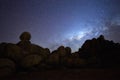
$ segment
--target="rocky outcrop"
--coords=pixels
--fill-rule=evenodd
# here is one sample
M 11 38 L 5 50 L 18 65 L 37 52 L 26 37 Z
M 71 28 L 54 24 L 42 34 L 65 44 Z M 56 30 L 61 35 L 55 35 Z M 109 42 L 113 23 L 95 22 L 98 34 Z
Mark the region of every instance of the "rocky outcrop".
M 39 64 L 40 64 L 40 63 L 43 59 L 41 55 L 34 54 L 30 54 L 30 55 L 24 57 L 21 61 L 21 66 L 24 68 L 30 68 L 35 66 Z
M 13 74 L 16 70 L 16 66 L 14 62 L 14 61 L 11 60 L 7 58 L 0 58 L 0 77 L 3 76 L 5 76 Z
M 20 37 L 20 42 L 17 43 L 18 46 L 22 49 L 24 54 L 29 54 L 31 49 L 31 44 L 30 40 L 31 38 L 31 34 L 28 32 L 24 32 L 20 35 L 19 39 Z
M 56 68 L 54 67 L 61 68 L 71 68 L 92 67 L 120 67 L 120 45 L 119 43 L 115 43 L 112 41 L 106 40 L 103 35 L 101 35 L 97 38 L 94 38 L 90 40 L 86 40 L 85 42 L 79 50 L 73 53 L 71 52 L 71 48 L 69 47 L 60 46 L 55 50 L 51 52 L 50 51 L 48 48 L 44 48 L 38 45 L 31 43 L 30 38 L 31 40 L 31 34 L 28 32 L 24 32 L 19 36 L 20 40 L 17 44 L 9 43 L 0 43 L 0 76 L 8 75 L 17 71 L 26 70 L 24 71 L 31 70 L 38 70 L 46 68 Z
M 18 46 L 16 44 L 8 43 L 6 46 L 5 51 L 5 55 L 4 53 L 5 57 L 7 57 L 14 60 L 16 62 L 20 61 L 23 57 L 25 55 L 22 53 L 22 49 Z
M 115 43 L 112 41 L 105 40 L 104 36 L 103 35 L 99 35 L 101 36 L 96 39 L 94 38 L 91 40 L 89 40 L 85 41 L 85 42 L 81 48 L 80 48 L 78 52 L 79 52 L 80 59 L 81 58 L 86 59 L 88 63 L 88 64 L 92 65 L 90 64 L 96 64 L 98 66 L 103 66 L 101 67 L 110 66 L 119 66 L 120 62 L 120 58 L 119 60 L 120 54 L 120 44 L 116 43 Z

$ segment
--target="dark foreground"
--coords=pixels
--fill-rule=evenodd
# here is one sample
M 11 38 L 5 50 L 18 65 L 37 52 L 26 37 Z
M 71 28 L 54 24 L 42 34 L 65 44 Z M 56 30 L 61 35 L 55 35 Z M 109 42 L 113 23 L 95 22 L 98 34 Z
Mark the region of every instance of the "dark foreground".
M 30 73 L 25 72 L 21 72 L 21 73 L 6 77 L 4 77 L 0 78 L 0 80 L 120 80 L 120 70 L 118 69 L 55 69 L 53 70 L 44 70 L 37 72 L 38 71 L 34 72 L 28 72 Z

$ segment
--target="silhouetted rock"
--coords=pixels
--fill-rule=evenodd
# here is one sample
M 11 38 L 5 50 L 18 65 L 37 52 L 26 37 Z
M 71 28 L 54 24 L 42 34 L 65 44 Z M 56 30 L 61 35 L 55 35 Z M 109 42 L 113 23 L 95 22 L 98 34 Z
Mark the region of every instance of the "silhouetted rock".
M 16 71 L 16 67 L 15 63 L 11 60 L 6 58 L 0 58 L 0 77 L 3 76 L 11 75 L 12 74 Z
M 50 50 L 47 48 L 44 49 L 46 54 L 49 55 L 50 54 Z
M 21 37 L 19 37 L 21 41 L 29 41 L 31 38 L 31 34 L 28 32 L 24 32 L 19 36 Z
M 71 55 L 71 51 L 72 52 L 70 47 L 65 47 L 66 53 L 67 56 Z
M 120 45 L 119 43 L 115 43 L 112 41 L 106 40 L 103 35 L 101 35 L 97 38 L 94 38 L 90 40 L 86 40 L 84 44 L 82 46 L 77 52 L 71 53 L 71 48 L 62 46 L 58 47 L 57 49 L 50 53 L 50 51 L 48 48 L 44 48 L 38 45 L 30 43 L 31 35 L 29 32 L 23 32 L 20 36 L 20 42 L 16 43 L 18 44 L 8 43 L 1 43 L 0 46 L 0 76 L 2 76 L 7 75 L 13 73 L 17 68 L 17 71 L 24 70 L 28 70 L 35 69 L 39 70 L 46 68 L 56 68 L 54 67 L 61 68 L 70 68 L 68 67 L 74 68 L 79 67 L 77 68 L 86 67 L 120 67 Z
M 52 52 L 49 56 L 47 62 L 48 64 L 57 65 L 59 64 L 59 59 L 60 61 L 58 51 L 56 50 Z
M 47 60 L 50 54 L 50 50 L 48 48 L 44 48 L 44 52 L 42 53 L 45 55 L 44 59 L 46 63 L 47 61 Z
M 43 68 L 43 65 L 45 68 L 48 61 L 48 57 L 50 54 L 50 50 L 47 48 L 43 48 L 37 45 L 32 44 L 31 47 L 30 54 L 36 54 L 40 56 L 41 56 L 42 61 L 39 65 L 38 64 L 39 68 Z
M 83 59 L 79 57 L 79 53 L 78 52 L 74 52 L 74 54 L 73 52 L 69 58 L 68 56 L 67 64 L 69 64 L 69 67 L 81 67 L 85 65 L 86 65 L 85 59 Z M 70 62 L 69 63 L 69 61 L 70 61 Z
M 37 45 L 33 44 L 30 42 L 31 36 L 32 35 L 28 32 L 23 32 L 20 36 L 21 41 L 18 43 L 16 44 L 22 49 L 23 53 L 24 54 L 28 55 L 29 54 L 38 54 L 45 58 L 47 58 L 47 57 L 49 53 L 49 49 L 45 49 Z
M 28 68 L 29 69 L 39 64 L 40 64 L 40 63 L 43 59 L 42 60 L 42 56 L 36 54 L 32 54 L 27 56 L 26 56 L 22 59 L 21 64 L 22 67 L 24 68 Z
M 19 61 L 23 58 L 24 54 L 22 53 L 22 49 L 15 44 L 9 43 L 8 43 L 5 48 L 5 55 L 4 53 L 5 57 L 6 57 L 10 58 L 17 62 L 18 61 Z
M 104 36 L 102 35 L 101 35 L 97 38 L 100 40 L 105 40 Z
M 48 56 L 49 52 L 49 50 L 47 49 L 45 49 L 37 45 L 33 44 L 31 44 L 29 52 L 31 54 L 37 54 L 41 55 L 45 58 Z
M 96 66 L 105 66 L 103 67 L 108 66 L 110 67 L 115 66 L 120 66 L 120 59 L 117 57 L 120 57 L 120 46 L 116 46 L 117 44 L 112 41 L 105 40 L 104 36 L 103 35 L 99 35 L 101 36 L 96 39 L 94 38 L 91 40 L 89 40 L 85 41 L 85 42 L 81 48 L 80 48 L 78 52 L 79 52 L 80 58 L 86 59 L 89 65 L 93 65 L 93 64 L 95 65 L 96 63 Z
M 0 44 L 0 57 L 4 57 L 5 53 L 5 50 L 7 43 L 3 43 L 5 42 L 1 43 Z
M 23 49 L 24 54 L 28 54 L 30 49 L 32 48 L 30 48 L 31 46 L 31 41 L 30 43 L 31 35 L 29 32 L 24 32 L 20 35 L 20 39 L 21 41 L 17 43 L 18 46 Z
M 64 46 L 60 46 L 59 48 L 51 53 L 49 57 L 48 62 L 54 64 L 61 66 L 65 66 L 67 58 L 71 55 L 71 48 L 67 47 L 65 48 Z

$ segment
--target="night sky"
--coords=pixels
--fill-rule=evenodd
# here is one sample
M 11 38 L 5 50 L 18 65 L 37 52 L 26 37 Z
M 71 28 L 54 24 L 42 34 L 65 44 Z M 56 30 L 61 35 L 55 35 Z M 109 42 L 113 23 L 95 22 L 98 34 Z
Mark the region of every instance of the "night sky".
M 120 0 L 0 0 L 0 42 L 8 42 L 15 43 L 19 42 L 19 36 L 22 32 L 26 31 L 31 33 L 32 37 L 31 42 L 35 44 L 37 44 L 43 47 L 47 47 L 53 50 L 57 48 L 61 45 L 67 46 L 71 47 L 73 51 L 74 51 L 78 50 L 85 41 L 85 40 L 95 38 L 102 34 L 103 35 L 104 35 L 106 39 L 112 40 L 115 42 L 120 42 Z

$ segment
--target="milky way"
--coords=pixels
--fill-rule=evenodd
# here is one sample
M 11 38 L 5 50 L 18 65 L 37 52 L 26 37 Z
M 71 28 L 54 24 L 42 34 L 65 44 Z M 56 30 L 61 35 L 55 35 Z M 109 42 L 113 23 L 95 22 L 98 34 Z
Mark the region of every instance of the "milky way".
M 0 42 L 10 42 L 17 43 L 19 40 L 19 36 L 22 32 L 27 31 L 31 33 L 32 37 L 31 42 L 35 44 L 37 44 L 41 46 L 50 48 L 52 50 L 56 49 L 58 46 L 62 45 L 66 46 L 70 46 L 74 52 L 75 51 L 79 49 L 84 42 L 85 40 L 95 38 L 102 34 L 104 35 L 106 39 L 112 40 L 116 42 L 120 42 L 120 37 L 119 39 L 120 31 L 120 0 L 0 0 L 0 11 L 1 9 L 0 16 L 0 28 L 1 26 L 0 33 Z

